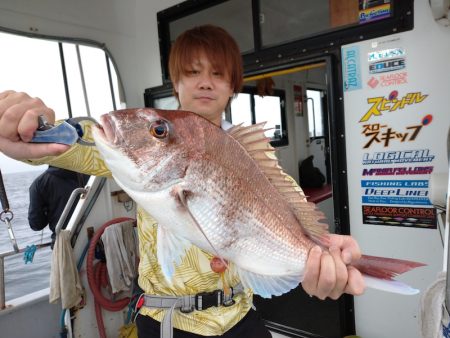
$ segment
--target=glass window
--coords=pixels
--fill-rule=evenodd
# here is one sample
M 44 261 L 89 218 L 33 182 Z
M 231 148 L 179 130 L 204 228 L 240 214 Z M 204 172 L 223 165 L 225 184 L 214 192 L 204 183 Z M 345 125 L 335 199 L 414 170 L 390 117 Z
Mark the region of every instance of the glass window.
M 258 123 L 262 122 L 266 122 L 265 127 L 267 129 L 271 129 L 266 132 L 267 136 L 274 140 L 281 140 L 282 135 L 281 132 L 281 112 L 282 104 L 284 107 L 284 101 L 278 96 L 264 96 L 254 95 L 255 105 L 255 122 Z
M 329 15 L 328 0 L 283 0 L 283 7 L 277 2 L 269 0 L 260 0 L 260 26 L 263 46 L 271 46 L 285 42 L 293 41 L 302 37 L 306 37 L 321 30 L 325 27 L 328 27 Z
M 308 117 L 308 121 L 309 137 L 312 138 L 320 137 L 324 136 L 323 108 L 322 102 L 323 96 L 323 91 L 319 90 L 307 89 L 306 91 L 307 99 Z
M 9 89 L 26 92 L 32 96 L 39 97 L 55 110 L 60 118 L 66 118 L 68 111 L 65 96 L 64 85 L 58 43 L 51 41 L 31 38 L 10 34 L 0 32 L 0 75 L 1 79 L 0 84 L 0 92 Z
M 153 107 L 158 109 L 177 110 L 179 107 L 179 103 L 175 96 L 167 96 L 169 97 L 156 98 L 153 102 Z
M 272 147 L 288 145 L 287 130 L 285 112 L 285 91 L 274 89 L 272 94 L 262 96 L 257 94 L 257 87 L 244 87 L 243 92 L 238 94 L 238 96 L 231 101 L 231 122 L 235 125 L 242 124 L 245 126 L 262 122 L 266 122 L 264 129 L 268 129 L 265 133 L 271 140 Z
M 247 93 L 239 93 L 237 97 L 234 98 L 231 102 L 231 120 L 234 125 L 243 124 L 244 126 L 248 126 L 252 124 L 252 114 L 251 101 L 252 95 Z
M 84 116 L 88 115 L 88 112 L 84 96 L 83 87 L 82 76 L 78 59 L 77 49 L 75 44 L 64 43 L 63 47 L 65 62 L 67 74 L 67 78 L 70 95 L 70 100 L 72 111 L 75 116 Z
M 194 13 L 176 20 L 170 22 L 170 39 L 172 43 L 179 35 L 186 30 L 195 26 L 206 24 L 213 24 L 224 28 L 237 42 L 242 53 L 251 52 L 254 48 L 253 35 L 252 0 L 230 0 Z
M 260 25 L 263 47 L 272 46 L 305 38 L 325 32 L 332 28 L 359 23 L 359 14 L 365 11 L 375 10 L 374 8 L 359 10 L 363 5 L 372 7 L 376 4 L 367 4 L 367 1 L 359 1 L 361 5 L 355 0 L 284 0 L 282 3 L 270 0 L 260 0 Z M 387 13 L 390 14 L 389 7 L 387 7 Z
M 82 65 L 82 69 L 85 81 L 88 104 L 90 111 L 89 115 L 97 119 L 103 114 L 108 112 L 114 110 L 111 90 L 108 78 L 108 73 L 106 59 L 104 51 L 96 47 L 80 46 L 80 52 Z
M 31 96 L 40 98 L 55 111 L 56 119 L 65 119 L 70 117 L 87 115 L 89 110 L 94 118 L 98 118 L 100 114 L 105 113 L 123 105 L 120 101 L 119 90 L 120 86 L 116 70 L 102 48 L 84 46 L 68 43 L 27 37 L 0 32 L 0 77 L 0 92 L 9 89 L 26 92 Z M 49 243 L 51 233 L 47 226 L 42 232 L 32 231 L 28 223 L 29 187 L 32 182 L 48 166 L 33 166 L 9 158 L 0 153 L 1 172 L 3 177 L 11 211 L 15 214 L 11 222 L 19 249 L 23 249 L 28 245 Z M 48 247 L 36 252 L 33 262 L 25 267 L 22 255 L 14 255 L 5 259 L 5 284 L 6 300 L 10 300 L 41 289 L 48 288 L 51 257 L 51 251 Z M 0 231 L 0 253 L 11 252 L 13 248 L 7 231 Z M 63 64 L 65 68 L 69 98 L 66 97 Z M 60 52 L 61 45 L 64 57 L 64 63 L 62 61 Z M 108 65 L 111 73 L 111 83 L 108 71 Z

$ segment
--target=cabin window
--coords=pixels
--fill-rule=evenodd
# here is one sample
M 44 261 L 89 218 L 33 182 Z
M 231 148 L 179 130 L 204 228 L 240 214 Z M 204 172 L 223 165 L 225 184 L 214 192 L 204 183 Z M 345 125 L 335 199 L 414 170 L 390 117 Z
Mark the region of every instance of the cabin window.
M 285 0 L 281 1 L 265 0 L 187 0 L 157 13 L 163 80 L 169 82 L 169 76 L 167 64 L 171 45 L 182 31 L 200 25 L 209 23 L 224 27 L 236 40 L 241 50 L 246 71 L 257 72 L 262 65 L 291 59 L 292 51 L 304 55 L 313 51 L 329 53 L 331 49 L 355 42 L 376 37 L 412 29 L 413 25 L 413 0 Z
M 91 116 L 98 119 L 100 115 L 122 106 L 119 93 L 119 83 L 118 76 L 108 54 L 101 48 L 69 42 L 61 42 L 28 37 L 0 32 L 0 51 L 13 51 L 9 53 L 2 53 L 0 57 L 0 72 L 2 79 L 0 86 L 0 90 L 12 89 L 26 92 L 32 96 L 40 97 L 46 104 L 54 109 L 57 119 L 63 119 L 78 116 Z
M 252 30 L 253 23 L 252 20 L 252 0 L 234 0 L 224 2 L 215 6 L 210 7 L 173 21 L 169 23 L 170 40 L 172 44 L 179 35 L 189 28 L 205 24 L 213 24 L 222 27 L 230 33 L 236 41 L 241 51 L 245 53 L 253 50 L 254 44 Z M 247 31 L 247 35 L 242 33 Z M 213 23 L 211 18 L 214 18 Z
M 284 0 L 281 6 L 272 0 L 260 0 L 260 6 L 259 23 L 261 32 L 262 44 L 263 47 L 273 46 L 282 43 L 289 42 L 310 36 L 331 28 L 332 10 L 330 7 L 336 1 L 322 0 Z M 354 13 L 348 23 L 358 23 L 358 1 L 353 1 L 354 5 L 347 8 Z
M 57 119 L 66 119 L 70 117 L 89 115 L 97 119 L 100 115 L 123 105 L 119 91 L 119 79 L 112 61 L 104 47 L 99 42 L 98 46 L 85 45 L 80 41 L 63 42 L 0 32 L 0 77 L 0 92 L 10 89 L 25 92 L 32 96 L 41 98 L 48 106 L 54 109 Z M 24 249 L 28 246 L 51 243 L 51 232 L 47 227 L 42 231 L 36 232 L 31 229 L 28 223 L 29 187 L 35 178 L 43 172 L 47 166 L 32 166 L 9 158 L 0 153 L 0 166 L 10 207 L 14 217 L 11 222 L 19 249 Z M 7 301 L 48 287 L 51 261 L 51 251 L 49 246 L 39 249 L 36 253 L 32 264 L 25 266 L 23 254 L 13 254 L 13 247 L 3 222 L 0 223 L 3 228 L 0 232 L 0 253 L 12 253 L 5 261 L 5 295 Z
M 324 114 L 324 91 L 315 89 L 307 89 L 306 92 L 307 100 L 308 122 L 309 138 L 313 139 L 325 136 L 324 135 L 324 122 L 323 118 Z
M 288 142 L 286 122 L 285 99 L 285 91 L 274 88 L 270 94 L 259 95 L 257 87 L 244 87 L 241 93 L 231 102 L 229 118 L 234 125 L 242 124 L 245 126 L 262 122 L 266 122 L 265 129 L 269 129 L 265 133 L 270 139 L 271 145 L 275 147 L 287 145 Z

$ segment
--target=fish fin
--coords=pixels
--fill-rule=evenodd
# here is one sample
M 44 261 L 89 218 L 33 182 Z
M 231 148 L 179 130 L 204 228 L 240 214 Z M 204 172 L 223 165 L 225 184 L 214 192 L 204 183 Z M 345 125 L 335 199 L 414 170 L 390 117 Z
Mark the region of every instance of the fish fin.
M 163 274 L 167 281 L 170 283 L 175 272 L 175 266 L 180 265 L 183 257 L 185 256 L 186 252 L 192 245 L 190 242 L 180 237 L 176 236 L 171 232 L 165 229 L 166 228 L 158 225 L 157 236 L 157 254 L 158 262 L 161 268 Z
M 264 173 L 267 178 L 288 203 L 303 229 L 306 234 L 317 243 L 326 245 L 326 235 L 328 232 L 328 224 L 319 221 L 325 218 L 324 213 L 317 209 L 314 203 L 307 202 L 306 197 L 301 188 L 297 185 L 293 179 L 282 170 L 275 155 L 275 150 L 270 144 L 270 139 L 265 136 L 264 122 L 248 126 L 234 126 L 227 131 L 229 135 L 238 141 L 247 151 L 252 158 L 258 165 Z
M 300 284 L 301 276 L 295 275 L 275 276 L 271 276 L 263 275 L 251 272 L 242 268 L 238 268 L 238 273 L 241 281 L 244 286 L 252 289 L 254 293 L 264 298 L 270 298 L 273 296 L 278 296 L 283 294 L 295 288 Z
M 394 280 L 394 277 L 418 267 L 425 266 L 426 264 L 412 261 L 365 255 L 363 255 L 360 259 L 351 264 L 362 273 L 365 279 L 367 286 L 377 289 L 402 294 L 410 295 L 418 293 L 419 291 L 401 282 Z
M 374 277 L 366 275 L 363 275 L 366 286 L 375 289 L 395 293 L 405 295 L 413 295 L 417 294 L 421 291 L 414 288 L 402 282 L 395 280 L 387 280 Z
M 374 277 L 387 280 L 393 280 L 394 277 L 398 275 L 409 271 L 413 269 L 419 267 L 427 265 L 422 263 L 407 260 L 365 255 L 364 255 L 357 261 L 352 263 L 352 266 L 356 267 L 361 273 Z
M 221 260 L 224 265 L 228 268 L 228 264 L 227 263 L 221 256 L 218 251 L 211 242 L 194 216 L 191 212 L 188 206 L 187 200 L 187 196 L 189 196 L 190 192 L 186 190 L 180 189 L 175 190 L 178 196 L 178 199 L 181 204 L 186 210 L 190 216 L 192 220 L 204 237 L 210 246 L 212 250 L 213 253 Z

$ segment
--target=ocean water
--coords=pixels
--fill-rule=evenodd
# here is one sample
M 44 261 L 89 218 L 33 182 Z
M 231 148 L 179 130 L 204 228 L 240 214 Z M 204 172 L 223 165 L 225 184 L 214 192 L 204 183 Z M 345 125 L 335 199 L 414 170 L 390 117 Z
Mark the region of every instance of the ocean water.
M 28 245 L 51 242 L 51 232 L 47 227 L 42 231 L 33 231 L 29 226 L 27 217 L 28 211 L 29 199 L 28 188 L 36 177 L 40 175 L 43 171 L 37 170 L 32 171 L 15 173 L 2 173 L 10 208 L 14 215 L 11 224 L 20 250 Z M 51 260 L 51 250 L 49 246 L 36 251 L 32 263 L 25 264 L 23 253 L 17 254 L 5 258 L 5 285 L 6 301 L 19 297 L 32 292 L 40 290 L 49 286 L 49 280 Z M 6 224 L 0 221 L 0 252 L 3 253 L 13 251 L 13 247 L 9 237 Z M 0 207 L 0 212 L 4 209 Z

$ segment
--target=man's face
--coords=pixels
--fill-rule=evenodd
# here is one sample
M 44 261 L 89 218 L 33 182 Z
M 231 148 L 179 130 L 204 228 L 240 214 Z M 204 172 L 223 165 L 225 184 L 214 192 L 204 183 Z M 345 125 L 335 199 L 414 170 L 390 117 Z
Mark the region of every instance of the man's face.
M 229 78 L 228 74 L 222 74 L 212 66 L 210 62 L 203 53 L 200 53 L 198 58 L 191 64 L 187 66 L 187 74 L 182 74 L 178 82 L 173 85 L 178 95 L 181 109 L 191 111 L 206 118 L 220 127 L 221 116 L 230 98 L 233 94 L 233 90 L 230 86 Z

